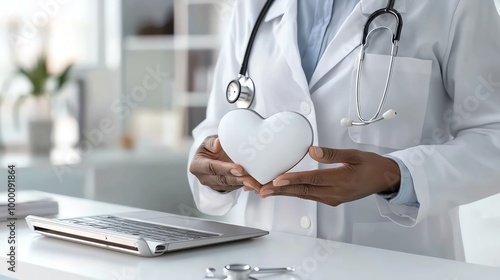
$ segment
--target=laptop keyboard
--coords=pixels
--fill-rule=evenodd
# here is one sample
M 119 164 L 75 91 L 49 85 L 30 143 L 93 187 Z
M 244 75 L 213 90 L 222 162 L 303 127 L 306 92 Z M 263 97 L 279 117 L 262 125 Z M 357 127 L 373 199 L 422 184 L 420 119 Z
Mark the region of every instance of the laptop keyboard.
M 218 236 L 220 235 L 172 227 L 148 223 L 125 219 L 119 217 L 106 215 L 107 216 L 96 216 L 61 220 L 80 225 L 87 226 L 94 228 L 111 231 L 119 233 L 138 236 L 147 239 L 164 242 L 187 241 Z

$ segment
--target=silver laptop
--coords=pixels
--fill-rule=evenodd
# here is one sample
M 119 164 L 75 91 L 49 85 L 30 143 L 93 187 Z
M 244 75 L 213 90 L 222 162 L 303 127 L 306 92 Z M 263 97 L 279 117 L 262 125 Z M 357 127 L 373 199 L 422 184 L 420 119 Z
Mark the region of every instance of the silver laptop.
M 108 215 L 104 215 L 70 218 L 56 219 L 33 216 L 27 216 L 26 220 L 30 229 L 35 232 L 47 236 L 80 243 L 141 256 L 148 257 L 158 256 L 167 252 L 257 237 L 268 234 L 267 231 L 201 219 L 182 216 L 153 211 L 139 211 Z

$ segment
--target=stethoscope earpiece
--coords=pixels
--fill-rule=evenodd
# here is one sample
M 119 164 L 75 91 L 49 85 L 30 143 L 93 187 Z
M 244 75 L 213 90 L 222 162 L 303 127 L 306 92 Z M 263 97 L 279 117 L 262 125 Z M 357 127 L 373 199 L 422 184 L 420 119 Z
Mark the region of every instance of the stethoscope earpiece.
M 351 127 L 353 126 L 353 122 L 352 120 L 347 118 L 343 118 L 340 123 L 342 127 L 346 128 Z
M 397 117 L 397 113 L 395 110 L 391 109 L 383 113 L 382 117 L 374 119 L 362 121 L 360 122 L 355 122 L 348 118 L 343 118 L 340 123 L 342 127 L 347 128 L 355 126 L 364 126 L 383 120 L 388 120 L 393 119 Z
M 397 112 L 395 110 L 391 109 L 387 111 L 382 115 L 383 119 L 388 120 L 393 119 L 397 117 Z

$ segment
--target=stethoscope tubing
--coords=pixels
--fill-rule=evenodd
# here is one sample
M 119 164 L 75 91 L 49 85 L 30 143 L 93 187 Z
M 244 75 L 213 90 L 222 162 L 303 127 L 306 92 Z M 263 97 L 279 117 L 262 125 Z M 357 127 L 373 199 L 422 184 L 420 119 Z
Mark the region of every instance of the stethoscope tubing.
M 348 119 L 343 119 L 341 122 L 347 121 L 347 125 L 352 126 L 362 126 L 370 124 L 386 119 L 386 115 L 390 115 L 390 110 L 393 116 L 397 114 L 393 109 L 389 110 L 381 116 L 381 113 L 386 102 L 393 75 L 394 61 L 397 54 L 403 26 L 403 20 L 401 15 L 398 11 L 394 9 L 395 0 L 388 0 L 387 7 L 378 10 L 370 15 L 363 29 L 363 33 L 360 53 L 357 68 L 355 85 L 356 89 L 356 95 L 355 99 L 357 116 L 360 122 L 354 122 Z M 360 93 L 361 89 L 361 74 L 365 57 L 365 52 L 368 45 L 368 39 L 372 33 L 381 28 L 389 29 L 392 33 L 392 46 L 389 67 L 383 93 L 375 113 L 371 118 L 367 118 L 362 114 Z M 250 57 L 258 30 L 275 0 L 267 0 L 257 19 L 250 36 L 238 78 L 230 83 L 226 92 L 226 99 L 231 104 L 236 103 L 241 109 L 241 106 L 248 108 L 252 105 L 255 94 L 255 86 L 252 79 L 247 75 Z M 370 31 L 370 27 L 372 23 L 376 18 L 385 14 L 389 14 L 393 16 L 397 23 L 395 32 L 391 29 L 387 27 L 379 27 Z M 228 90 L 233 82 L 237 85 L 237 92 Z M 229 98 L 230 94 L 234 94 L 235 98 Z M 243 86 L 246 90 L 243 92 Z
M 398 41 L 394 41 L 392 46 L 390 59 L 388 71 L 384 88 L 383 94 L 378 106 L 376 113 L 372 117 L 368 119 L 364 117 L 361 111 L 360 91 L 361 77 L 361 73 L 363 69 L 363 64 L 365 57 L 365 51 L 366 45 L 361 45 L 360 54 L 359 56 L 356 77 L 356 95 L 355 102 L 357 115 L 361 123 L 355 123 L 358 125 L 367 125 L 381 120 L 380 115 L 382 111 L 387 98 L 390 87 L 392 80 L 394 64 L 395 57 L 397 56 Z M 370 35 L 374 31 L 377 29 L 375 29 L 367 35 Z M 381 28 L 387 28 L 385 27 L 378 27 Z
M 254 26 L 246 49 L 242 65 L 239 74 L 243 76 L 247 76 L 246 75 L 248 68 L 249 61 L 251 53 L 258 30 L 267 13 L 274 2 L 274 0 L 268 0 L 261 11 Z
M 352 122 L 352 125 L 361 126 L 368 125 L 382 120 L 385 118 L 380 116 L 380 115 L 386 102 L 392 80 L 395 56 L 397 56 L 403 25 L 402 15 L 398 11 L 394 9 L 395 0 L 389 0 L 387 7 L 376 11 L 370 15 L 364 27 L 360 53 L 358 61 L 356 77 L 356 96 L 355 100 L 356 110 L 359 122 Z M 365 52 L 368 45 L 368 40 L 371 34 L 381 28 L 387 29 L 393 32 L 391 53 L 388 72 L 386 78 L 384 89 L 382 96 L 375 113 L 371 118 L 365 118 L 361 111 L 360 85 L 361 73 L 363 69 L 363 65 L 365 58 Z M 369 31 L 371 24 L 376 18 L 386 14 L 393 15 L 397 23 L 396 28 L 396 33 L 387 27 L 379 27 Z

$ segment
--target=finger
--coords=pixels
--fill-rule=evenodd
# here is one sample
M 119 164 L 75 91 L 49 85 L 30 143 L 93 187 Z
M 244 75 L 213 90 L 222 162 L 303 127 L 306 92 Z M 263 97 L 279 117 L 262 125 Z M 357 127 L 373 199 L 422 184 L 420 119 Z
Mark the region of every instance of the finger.
M 332 188 L 328 187 L 321 186 L 317 186 L 305 184 L 301 184 L 299 185 L 294 185 L 278 187 L 266 188 L 262 188 L 260 192 L 261 196 L 274 195 L 286 195 L 284 194 L 292 195 L 297 197 L 302 196 L 313 196 L 318 198 L 326 196 L 332 196 Z
M 263 188 L 267 189 L 272 188 L 274 187 L 273 183 L 275 181 L 273 181 L 271 182 L 270 182 L 262 186 L 261 189 L 265 189 Z
M 308 190 L 304 190 L 304 186 L 291 186 L 291 187 L 280 189 L 275 191 L 275 189 L 266 189 L 262 188 L 259 194 L 262 198 L 266 198 L 272 196 L 280 196 L 293 197 L 302 199 L 311 200 L 326 204 L 326 200 L 328 205 L 337 206 L 341 204 L 342 199 L 337 194 L 337 196 L 333 193 L 329 192 L 327 196 L 327 194 L 319 196 L 314 194 L 309 196 L 308 192 L 314 193 L 314 191 Z M 309 186 L 312 188 L 323 188 L 319 187 Z
M 229 186 L 238 187 L 244 186 L 251 189 L 256 191 L 260 190 L 260 184 L 256 180 L 249 176 L 239 177 L 229 176 L 209 175 L 199 176 L 200 183 L 207 186 Z
M 232 176 L 241 177 L 247 174 L 241 166 L 231 162 L 227 162 L 210 159 L 202 156 L 198 156 L 194 158 L 190 166 L 190 172 L 196 175 L 208 175 L 221 176 L 219 175 L 228 176 Z
M 293 197 L 302 199 L 315 201 L 320 202 L 322 202 L 322 198 L 314 196 L 303 195 L 299 195 L 291 193 L 279 193 L 281 194 L 276 193 L 272 193 L 272 194 L 265 195 L 261 195 L 261 196 L 263 199 L 268 197 L 275 196 L 280 196 Z
M 333 149 L 321 147 L 310 147 L 309 152 L 310 156 L 315 160 L 321 163 L 331 164 L 334 163 L 340 163 L 359 164 L 361 161 L 361 151 L 355 150 L 347 150 Z
M 314 201 L 319 202 L 323 202 L 320 200 L 322 199 L 317 197 L 311 196 L 298 196 L 291 194 L 282 194 L 278 196 L 293 197 L 301 199 Z
M 205 139 L 201 145 L 201 147 L 202 147 L 207 150 L 214 154 L 219 153 L 222 149 L 219 139 L 217 135 L 211 135 L 213 136 L 209 136 L 206 138 Z
M 345 180 L 350 180 L 345 167 L 340 167 L 338 168 L 325 169 L 310 171 L 287 173 L 279 176 L 271 183 L 275 187 L 281 187 L 293 185 L 298 185 L 305 184 L 317 186 L 331 186 L 335 185 L 340 182 L 345 182 Z

